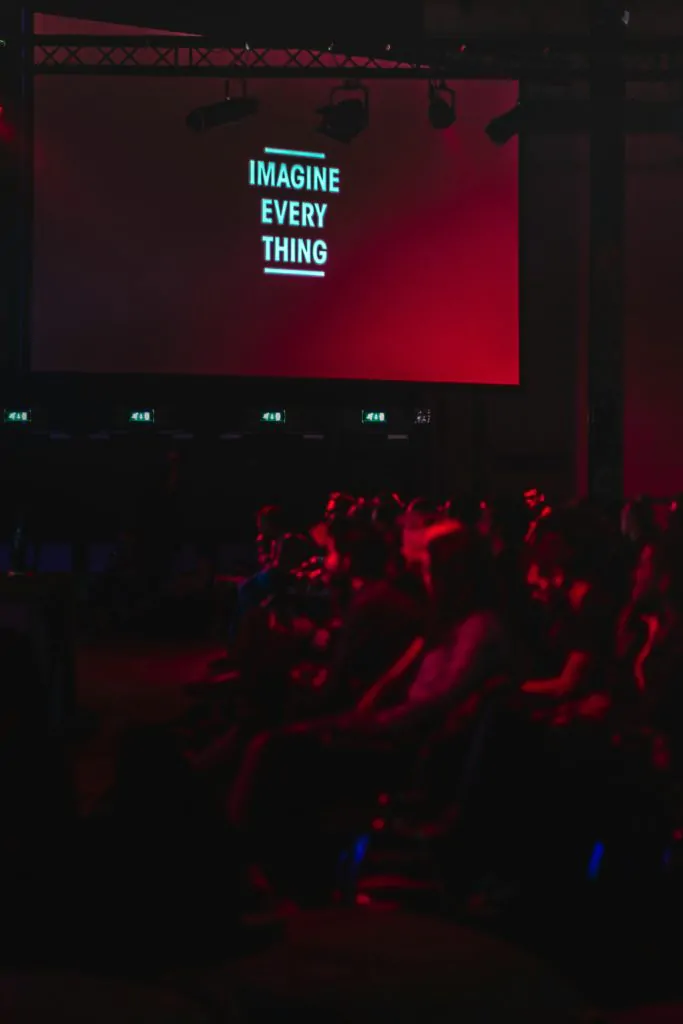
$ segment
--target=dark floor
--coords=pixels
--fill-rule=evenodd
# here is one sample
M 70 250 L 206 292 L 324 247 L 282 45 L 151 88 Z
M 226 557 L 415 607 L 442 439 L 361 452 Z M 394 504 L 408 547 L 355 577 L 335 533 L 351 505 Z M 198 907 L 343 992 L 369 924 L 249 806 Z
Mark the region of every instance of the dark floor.
M 275 997 L 304 1019 L 353 1020 L 386 1017 L 387 1005 L 378 1006 L 378 992 L 390 984 L 406 1013 L 390 1011 L 401 1020 L 414 1019 L 409 999 L 425 998 L 423 985 L 435 986 L 435 978 L 422 977 L 421 971 L 443 969 L 434 999 L 452 1001 L 460 1021 L 535 1020 L 545 1023 L 591 1019 L 576 1015 L 583 1002 L 558 977 L 569 978 L 591 1003 L 613 1006 L 648 1005 L 648 1010 L 622 1010 L 604 1019 L 627 1023 L 670 1024 L 683 1019 L 681 973 L 682 957 L 667 946 L 667 937 L 642 933 L 636 942 L 615 943 L 607 928 L 601 936 L 586 919 L 584 935 L 581 920 L 573 921 L 569 933 L 560 924 L 555 935 L 527 930 L 527 934 L 506 933 L 504 941 L 438 921 L 366 910 L 309 917 L 304 914 L 289 922 L 290 942 L 256 958 L 184 979 L 166 978 L 163 986 L 190 997 L 198 1020 L 234 1019 L 225 1015 L 237 987 L 249 1004 L 260 1004 L 259 1014 L 249 1013 L 247 1020 L 280 1020 L 267 1003 Z M 191 705 L 191 686 L 204 680 L 210 662 L 222 653 L 217 644 L 153 642 L 111 637 L 82 644 L 78 653 L 78 686 L 81 705 L 95 713 L 99 725 L 82 745 L 77 758 L 77 776 L 84 809 L 91 809 L 112 782 L 114 750 L 122 729 L 132 724 L 177 721 Z M 340 984 L 350 1005 L 331 1016 L 322 992 L 334 992 Z M 448 968 L 441 954 L 429 964 L 422 947 L 434 950 L 435 935 L 448 951 Z M 443 1020 L 445 1009 L 433 1002 L 423 1020 Z M 515 1004 L 527 997 L 522 1016 L 515 1015 Z M 272 991 L 262 980 L 272 971 Z M 421 961 L 419 973 L 411 964 L 415 955 Z M 574 955 L 585 942 L 586 956 Z M 195 1020 L 183 1013 L 174 1019 Z

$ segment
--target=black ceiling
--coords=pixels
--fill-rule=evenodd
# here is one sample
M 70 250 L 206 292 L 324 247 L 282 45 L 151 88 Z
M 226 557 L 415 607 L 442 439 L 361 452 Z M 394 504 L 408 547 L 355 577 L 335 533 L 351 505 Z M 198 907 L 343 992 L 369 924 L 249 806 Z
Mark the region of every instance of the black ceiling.
M 186 32 L 212 36 L 227 45 L 238 45 L 243 41 L 258 45 L 317 47 L 325 41 L 339 45 L 352 40 L 396 43 L 409 42 L 422 35 L 444 38 L 497 34 L 528 34 L 584 35 L 588 31 L 591 9 L 596 4 L 609 5 L 618 16 L 629 10 L 629 37 L 665 37 L 672 34 L 683 38 L 683 3 L 679 0 L 565 0 L 559 4 L 546 0 L 222 0 L 194 0 L 186 4 L 148 0 L 33 0 L 35 10 L 46 14 L 175 32 Z
M 364 38 L 405 40 L 420 33 L 423 21 L 422 0 L 330 0 L 226 0 L 222 5 L 213 0 L 193 0 L 192 4 L 163 3 L 156 0 L 121 0 L 38 0 L 34 9 L 45 14 L 154 29 L 210 35 L 232 45 L 245 41 L 258 45 L 321 45 L 325 41 L 337 43 L 343 38 L 357 37 L 360 25 Z

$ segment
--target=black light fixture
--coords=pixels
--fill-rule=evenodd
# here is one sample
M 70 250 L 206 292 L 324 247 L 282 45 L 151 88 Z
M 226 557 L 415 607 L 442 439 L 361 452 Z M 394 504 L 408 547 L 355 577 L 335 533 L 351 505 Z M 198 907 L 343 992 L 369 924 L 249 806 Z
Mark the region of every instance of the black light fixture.
M 225 94 L 225 99 L 215 103 L 195 109 L 186 117 L 186 125 L 192 131 L 198 133 L 211 129 L 240 121 L 258 112 L 259 102 L 257 98 L 247 96 L 246 82 L 244 79 L 241 83 L 241 95 L 230 97 L 230 83 L 226 81 Z
M 500 146 L 504 145 L 520 132 L 522 124 L 522 109 L 519 103 L 510 110 L 492 120 L 485 129 L 487 135 L 494 144 Z
M 429 83 L 429 103 L 428 114 L 430 123 L 435 129 L 444 130 L 452 126 L 456 122 L 455 92 L 443 81 Z
M 369 118 L 369 99 L 367 90 L 362 84 L 348 81 L 332 90 L 329 104 L 318 109 L 317 113 L 323 117 L 320 126 L 316 129 L 317 133 L 339 142 L 349 143 L 361 133 L 367 126 Z

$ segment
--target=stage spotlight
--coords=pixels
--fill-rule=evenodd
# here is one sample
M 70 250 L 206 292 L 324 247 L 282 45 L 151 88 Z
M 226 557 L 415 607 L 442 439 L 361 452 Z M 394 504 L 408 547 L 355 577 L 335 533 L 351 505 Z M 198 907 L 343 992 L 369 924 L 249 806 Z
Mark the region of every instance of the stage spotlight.
M 430 123 L 435 129 L 444 130 L 452 126 L 456 122 L 455 92 L 447 86 L 444 81 L 439 82 L 429 82 L 429 105 L 428 114 Z
M 229 83 L 226 83 L 226 94 L 224 100 L 194 110 L 186 117 L 186 125 L 192 131 L 198 133 L 211 129 L 240 121 L 258 111 L 259 103 L 258 99 L 246 95 L 246 82 L 242 81 L 242 95 L 233 98 L 229 94 Z
M 500 146 L 504 145 L 520 132 L 521 127 L 522 117 L 521 105 L 519 103 L 509 111 L 493 119 L 488 125 L 485 130 L 487 135 L 494 144 Z
M 369 107 L 367 90 L 361 85 L 353 82 L 347 82 L 331 91 L 329 104 L 317 110 L 323 119 L 320 125 L 316 130 L 317 132 L 335 141 L 349 143 L 367 127 Z M 354 97 L 348 98 L 348 93 L 361 94 Z

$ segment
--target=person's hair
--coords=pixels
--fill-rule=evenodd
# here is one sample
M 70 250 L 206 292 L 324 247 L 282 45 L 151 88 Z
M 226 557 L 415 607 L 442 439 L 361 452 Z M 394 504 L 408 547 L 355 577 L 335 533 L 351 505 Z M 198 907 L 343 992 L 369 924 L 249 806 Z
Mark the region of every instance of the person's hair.
M 475 612 L 492 608 L 495 603 L 494 579 L 490 553 L 484 541 L 474 529 L 453 522 L 450 529 L 439 533 L 428 542 L 433 606 L 433 629 L 437 637 Z
M 325 515 L 326 519 L 331 520 L 343 519 L 347 516 L 356 503 L 356 499 L 349 495 L 342 492 L 332 492 L 329 496 L 325 511 Z
M 355 521 L 371 522 L 373 514 L 372 504 L 365 499 L 366 498 L 361 495 L 348 512 L 348 517 Z
M 313 553 L 313 548 L 310 538 L 304 535 L 296 533 L 287 533 L 281 539 L 277 553 L 276 567 L 286 574 L 301 567 L 303 563 L 310 559 Z
M 397 521 L 404 509 L 403 503 L 397 494 L 394 493 L 390 494 L 381 494 L 376 496 L 372 502 L 372 517 L 375 522 L 387 526 L 393 526 Z
M 334 521 L 330 526 L 330 534 L 336 550 L 340 557 L 349 561 L 349 574 L 364 580 L 375 580 L 383 578 L 386 574 L 390 557 L 390 549 L 387 536 L 383 530 L 374 524 L 361 519 L 352 518 Z
M 531 521 L 530 509 L 521 497 L 516 500 L 495 501 L 482 503 L 480 510 L 481 514 L 486 510 L 490 517 L 491 531 L 501 539 L 506 547 L 519 548 L 522 544 L 528 532 Z
M 528 548 L 527 556 L 529 562 L 537 565 L 541 574 L 547 578 L 560 573 L 570 582 L 576 580 L 596 582 L 609 570 L 613 551 L 612 539 L 605 522 L 588 507 L 578 506 L 555 511 L 539 521 Z
M 437 518 L 440 514 L 439 506 L 434 502 L 427 498 L 421 497 L 416 497 L 409 504 L 406 511 L 413 514 L 422 516 L 427 519 Z
M 257 520 L 263 532 L 267 531 L 273 535 L 277 535 L 283 533 L 285 528 L 283 511 L 280 506 L 274 505 L 270 505 L 260 509 L 257 516 Z
M 476 526 L 480 512 L 480 502 L 470 495 L 464 494 L 456 494 L 450 496 L 444 503 L 441 508 L 443 515 L 448 519 L 455 520 L 469 527 Z

